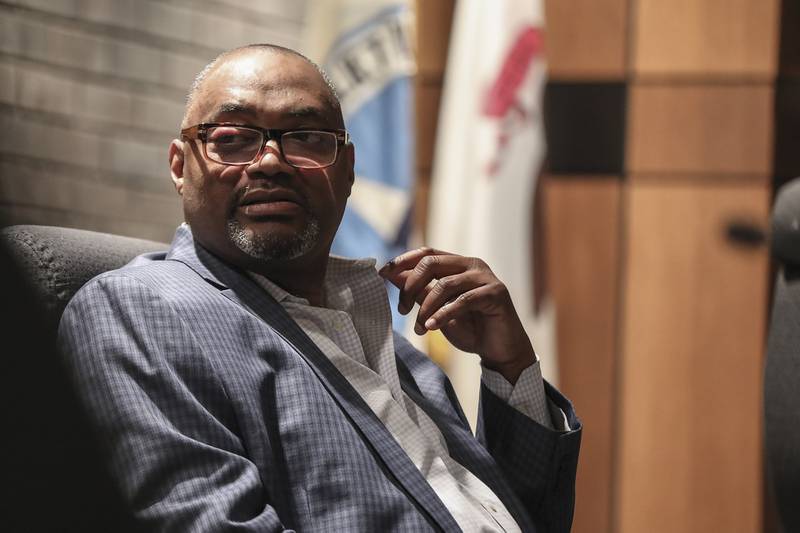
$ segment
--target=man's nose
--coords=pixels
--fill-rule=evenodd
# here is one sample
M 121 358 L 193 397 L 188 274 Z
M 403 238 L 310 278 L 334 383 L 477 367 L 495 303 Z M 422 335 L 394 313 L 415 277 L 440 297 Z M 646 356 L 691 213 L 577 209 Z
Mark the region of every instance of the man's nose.
M 247 168 L 248 173 L 262 173 L 267 175 L 271 175 L 279 173 L 288 173 L 292 171 L 293 167 L 287 163 L 280 149 L 278 142 L 274 139 L 269 139 L 266 143 L 260 154 Z

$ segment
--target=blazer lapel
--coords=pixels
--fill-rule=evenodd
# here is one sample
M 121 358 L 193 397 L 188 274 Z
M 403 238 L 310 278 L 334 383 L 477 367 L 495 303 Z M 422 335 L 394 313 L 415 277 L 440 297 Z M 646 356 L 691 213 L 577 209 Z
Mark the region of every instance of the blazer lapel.
M 433 524 L 447 531 L 458 530 L 458 526 L 447 509 L 410 459 L 387 429 L 347 380 L 279 304 L 252 280 L 244 274 L 232 268 L 195 243 L 187 226 L 180 226 L 167 259 L 183 262 L 221 290 L 221 294 L 259 317 L 291 345 L 305 361 L 371 449 L 379 462 L 421 512 L 427 515 Z

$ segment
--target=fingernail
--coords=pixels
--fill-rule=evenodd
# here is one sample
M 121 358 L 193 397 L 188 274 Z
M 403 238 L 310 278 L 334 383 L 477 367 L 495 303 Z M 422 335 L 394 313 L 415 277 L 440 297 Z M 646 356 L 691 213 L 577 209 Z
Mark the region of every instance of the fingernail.
M 380 268 L 379 273 L 381 273 L 389 269 L 393 268 L 395 264 L 395 260 L 389 260 L 384 266 Z
M 435 319 L 434 318 L 430 318 L 425 322 L 425 326 L 428 330 L 432 330 L 437 329 L 437 323 Z
M 423 335 L 426 331 L 426 330 L 423 326 L 418 323 L 415 323 L 414 330 L 418 335 Z
M 403 302 L 401 300 L 398 305 L 398 310 L 401 314 L 405 315 L 406 314 L 410 311 L 409 307 Z

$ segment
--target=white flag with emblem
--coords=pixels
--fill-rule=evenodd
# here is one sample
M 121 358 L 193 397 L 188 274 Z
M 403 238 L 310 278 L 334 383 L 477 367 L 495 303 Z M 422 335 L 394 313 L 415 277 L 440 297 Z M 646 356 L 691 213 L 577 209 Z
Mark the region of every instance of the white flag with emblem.
M 541 0 L 494 0 L 490 2 L 457 2 L 454 14 L 444 89 L 438 124 L 427 232 L 427 240 L 433 247 L 484 259 L 510 290 L 514 303 L 539 355 L 544 375 L 553 383 L 557 374 L 554 353 L 554 318 L 552 308 L 546 301 L 537 314 L 533 303 L 533 269 L 532 258 L 533 198 L 536 181 L 545 153 L 541 103 L 546 71 L 543 53 L 543 6 Z M 447 358 L 447 370 L 469 419 L 475 424 L 480 371 L 478 357 L 460 353 Z

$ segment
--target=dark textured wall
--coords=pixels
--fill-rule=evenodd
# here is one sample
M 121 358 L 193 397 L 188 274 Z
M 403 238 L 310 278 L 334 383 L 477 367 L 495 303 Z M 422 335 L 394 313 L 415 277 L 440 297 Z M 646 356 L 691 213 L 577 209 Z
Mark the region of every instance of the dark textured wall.
M 0 0 L 0 214 L 8 224 L 25 223 L 69 226 L 168 241 L 181 218 L 180 206 L 169 179 L 166 147 L 179 128 L 186 91 L 196 72 L 222 50 L 251 42 L 272 42 L 292 47 L 299 47 L 306 2 L 273 0 L 61 0 Z

